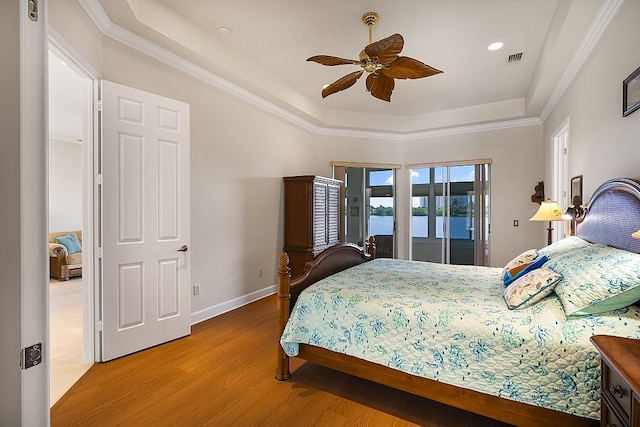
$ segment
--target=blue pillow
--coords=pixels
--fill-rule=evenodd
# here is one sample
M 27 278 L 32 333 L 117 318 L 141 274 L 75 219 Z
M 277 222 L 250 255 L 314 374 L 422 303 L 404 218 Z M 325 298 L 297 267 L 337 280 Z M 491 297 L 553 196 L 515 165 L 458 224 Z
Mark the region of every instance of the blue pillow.
M 68 254 L 72 254 L 74 253 L 81 252 L 82 248 L 80 243 L 75 232 L 67 235 L 59 237 L 55 237 L 56 242 L 62 245 L 66 248 Z
M 525 274 L 541 267 L 545 262 L 550 259 L 545 255 L 537 258 L 532 262 L 524 268 L 520 270 L 513 276 L 510 271 L 507 271 L 504 276 L 503 281 L 504 285 L 506 286 L 510 284 L 517 279 Z

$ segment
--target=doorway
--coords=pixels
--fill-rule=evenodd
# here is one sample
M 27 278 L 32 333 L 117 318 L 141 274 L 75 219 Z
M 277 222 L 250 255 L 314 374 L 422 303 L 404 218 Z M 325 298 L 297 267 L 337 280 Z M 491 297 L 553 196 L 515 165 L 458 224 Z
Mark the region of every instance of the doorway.
M 551 198 L 558 202 L 559 206 L 564 209 L 573 203 L 568 194 L 569 172 L 568 162 L 569 138 L 569 118 L 566 118 L 552 136 L 553 146 L 553 171 L 551 192 Z M 569 235 L 569 229 L 567 221 L 558 221 L 554 223 L 553 237 L 553 241 L 557 241 Z
M 93 79 L 76 66 L 68 56 L 52 45 L 48 54 L 49 117 L 48 176 L 49 187 L 48 200 L 48 223 L 49 241 L 52 245 L 56 243 L 55 238 L 73 234 L 79 237 L 81 252 L 73 254 L 73 268 L 65 274 L 53 271 L 49 281 L 50 347 L 50 403 L 51 407 L 84 373 L 94 361 L 94 334 L 93 329 L 94 309 L 94 284 L 91 261 L 93 257 L 93 230 L 91 218 L 93 148 L 92 113 Z

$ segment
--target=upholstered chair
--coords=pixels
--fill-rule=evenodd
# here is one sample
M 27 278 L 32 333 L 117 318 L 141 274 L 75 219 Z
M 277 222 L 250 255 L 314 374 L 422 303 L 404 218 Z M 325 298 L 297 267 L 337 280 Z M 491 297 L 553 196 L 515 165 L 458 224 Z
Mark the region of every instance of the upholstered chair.
M 50 275 L 62 281 L 66 281 L 71 277 L 82 276 L 82 231 L 72 231 L 70 232 L 57 232 L 49 234 Z

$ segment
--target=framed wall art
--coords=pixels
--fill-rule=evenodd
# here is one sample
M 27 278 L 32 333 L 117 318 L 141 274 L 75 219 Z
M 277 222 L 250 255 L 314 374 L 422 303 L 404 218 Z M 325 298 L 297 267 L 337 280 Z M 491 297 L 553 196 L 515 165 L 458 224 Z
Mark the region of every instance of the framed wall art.
M 640 68 L 638 68 L 623 81 L 623 117 L 625 117 L 637 110 L 640 106 Z
M 580 206 L 582 203 L 582 175 L 581 175 L 571 178 L 571 187 L 570 185 L 571 193 L 571 204 L 575 206 Z M 578 199 L 575 198 L 578 197 Z

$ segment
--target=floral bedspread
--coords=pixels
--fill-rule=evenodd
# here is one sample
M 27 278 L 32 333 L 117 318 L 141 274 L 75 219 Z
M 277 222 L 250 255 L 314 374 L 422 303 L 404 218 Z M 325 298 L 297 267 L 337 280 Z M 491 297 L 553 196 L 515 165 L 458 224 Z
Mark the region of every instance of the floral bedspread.
M 298 342 L 323 347 L 423 377 L 501 397 L 590 418 L 600 418 L 600 356 L 588 339 L 595 333 L 640 338 L 640 309 L 634 306 L 602 315 L 566 318 L 558 298 L 553 294 L 532 306 L 521 310 L 508 310 L 503 297 L 504 287 L 500 280 L 501 268 L 446 265 L 389 259 L 377 259 L 333 275 L 311 286 L 300 295 L 281 338 L 281 344 L 288 356 L 298 355 Z

